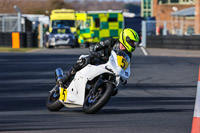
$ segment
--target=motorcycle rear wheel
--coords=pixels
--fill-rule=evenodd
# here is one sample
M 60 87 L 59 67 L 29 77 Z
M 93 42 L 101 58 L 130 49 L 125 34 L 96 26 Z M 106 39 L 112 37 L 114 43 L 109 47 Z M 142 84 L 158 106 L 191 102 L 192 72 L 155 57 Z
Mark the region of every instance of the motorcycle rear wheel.
M 95 93 L 93 95 L 91 92 L 86 96 L 85 101 L 83 105 L 83 111 L 88 114 L 93 114 L 100 110 L 109 100 L 111 98 L 114 87 L 114 85 L 110 83 L 105 83 L 100 86 L 99 87 Z
M 53 91 L 50 92 L 47 98 L 46 104 L 46 108 L 47 107 L 49 111 L 58 111 L 65 106 L 59 101 L 59 87 L 60 86 L 56 85 L 53 90 Z

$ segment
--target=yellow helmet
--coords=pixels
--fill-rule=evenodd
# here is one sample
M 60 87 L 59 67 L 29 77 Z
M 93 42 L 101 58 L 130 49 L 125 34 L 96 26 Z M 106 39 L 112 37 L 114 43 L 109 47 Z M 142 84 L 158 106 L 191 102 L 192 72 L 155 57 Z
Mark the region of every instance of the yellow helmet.
M 139 40 L 139 36 L 138 35 L 133 29 L 127 28 L 125 29 L 120 33 L 119 40 L 122 44 L 127 50 L 127 51 L 131 53 L 132 52 L 133 52 L 138 44 Z

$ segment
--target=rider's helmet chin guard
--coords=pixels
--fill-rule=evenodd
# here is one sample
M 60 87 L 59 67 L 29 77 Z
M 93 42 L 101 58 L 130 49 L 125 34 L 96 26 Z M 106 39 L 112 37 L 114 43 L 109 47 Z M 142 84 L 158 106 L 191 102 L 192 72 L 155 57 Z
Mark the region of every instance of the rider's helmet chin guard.
M 122 45 L 126 48 L 127 51 L 131 53 L 132 52 L 134 51 L 137 46 L 139 41 L 139 37 L 137 33 L 133 30 L 129 28 L 127 28 L 123 30 L 120 34 L 119 38 L 119 42 L 123 44 Z

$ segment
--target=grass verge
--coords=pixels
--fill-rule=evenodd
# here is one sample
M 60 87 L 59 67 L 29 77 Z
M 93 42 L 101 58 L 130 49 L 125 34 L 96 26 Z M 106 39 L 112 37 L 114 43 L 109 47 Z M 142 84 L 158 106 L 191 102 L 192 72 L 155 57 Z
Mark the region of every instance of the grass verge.
M 15 48 L 5 47 L 0 47 L 0 52 L 30 52 L 38 49 L 40 48 L 17 48 L 19 49 Z

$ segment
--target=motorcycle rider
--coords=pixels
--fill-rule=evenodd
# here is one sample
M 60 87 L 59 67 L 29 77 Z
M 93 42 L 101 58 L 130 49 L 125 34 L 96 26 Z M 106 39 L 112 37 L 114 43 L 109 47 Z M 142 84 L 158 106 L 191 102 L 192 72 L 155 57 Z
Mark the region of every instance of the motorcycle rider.
M 133 29 L 127 28 L 120 33 L 119 39 L 109 38 L 96 44 L 97 45 L 91 45 L 89 48 L 91 55 L 84 58 L 78 59 L 75 65 L 72 66 L 67 75 L 60 80 L 63 85 L 65 85 L 70 82 L 72 78 L 76 73 L 78 71 L 86 66 L 86 65 L 91 64 L 97 64 L 98 62 L 107 61 L 111 53 L 111 51 L 112 49 L 121 50 L 125 52 L 129 55 L 130 59 L 132 57 L 132 53 L 136 48 L 138 44 L 139 40 L 139 36 L 138 35 Z

